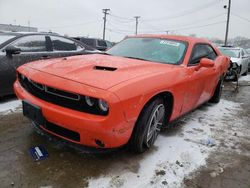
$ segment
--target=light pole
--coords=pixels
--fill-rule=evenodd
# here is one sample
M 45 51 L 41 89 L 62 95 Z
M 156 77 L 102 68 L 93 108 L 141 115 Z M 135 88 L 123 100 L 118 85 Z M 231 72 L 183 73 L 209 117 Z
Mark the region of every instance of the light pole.
M 109 13 L 107 12 L 111 10 L 109 9 L 102 9 L 104 14 L 104 18 L 103 16 L 104 21 L 103 34 L 103 40 L 105 40 L 106 24 L 107 13 L 108 15 Z
M 231 4 L 231 0 L 229 0 L 228 5 L 229 6 L 225 5 L 224 8 L 228 10 L 227 13 L 227 20 L 226 29 L 225 38 L 224 45 L 227 46 L 228 40 L 229 25 L 230 19 Z
M 140 17 L 141 16 L 136 16 L 134 17 L 136 20 L 136 24 L 135 35 L 137 35 L 138 31 L 138 21 Z

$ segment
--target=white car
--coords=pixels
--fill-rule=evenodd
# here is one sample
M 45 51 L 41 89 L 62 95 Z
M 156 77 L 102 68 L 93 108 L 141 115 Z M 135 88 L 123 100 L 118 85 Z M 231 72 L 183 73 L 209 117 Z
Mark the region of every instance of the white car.
M 248 53 L 242 48 L 236 47 L 219 47 L 219 49 L 223 55 L 228 56 L 230 57 L 232 62 L 236 64 L 237 64 L 237 72 L 240 77 L 241 75 L 246 76 L 248 73 L 248 68 L 250 61 L 250 57 Z
M 246 50 L 246 51 L 250 57 L 250 48 L 249 48 L 247 49 Z M 250 63 L 249 61 L 248 71 L 250 72 Z

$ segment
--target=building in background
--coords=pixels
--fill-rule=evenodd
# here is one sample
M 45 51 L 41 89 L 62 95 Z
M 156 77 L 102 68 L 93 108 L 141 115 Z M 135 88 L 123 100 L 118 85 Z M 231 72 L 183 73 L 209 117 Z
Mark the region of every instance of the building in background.
M 0 24 L 0 31 L 4 31 L 15 32 L 37 32 L 38 30 L 39 29 L 35 27 L 23 26 L 19 25 L 5 24 Z

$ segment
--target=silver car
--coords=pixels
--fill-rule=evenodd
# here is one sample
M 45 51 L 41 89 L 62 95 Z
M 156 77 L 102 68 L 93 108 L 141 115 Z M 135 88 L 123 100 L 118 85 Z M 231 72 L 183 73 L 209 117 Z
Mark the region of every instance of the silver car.
M 250 48 L 249 48 L 247 49 L 246 50 L 246 51 L 250 57 Z M 250 72 L 250 63 L 249 61 L 248 71 Z
M 230 57 L 231 61 L 237 65 L 237 72 L 240 77 L 242 75 L 245 76 L 248 74 L 248 68 L 250 61 L 250 57 L 248 53 L 242 48 L 237 47 L 219 47 L 219 49 L 223 55 L 228 56 Z

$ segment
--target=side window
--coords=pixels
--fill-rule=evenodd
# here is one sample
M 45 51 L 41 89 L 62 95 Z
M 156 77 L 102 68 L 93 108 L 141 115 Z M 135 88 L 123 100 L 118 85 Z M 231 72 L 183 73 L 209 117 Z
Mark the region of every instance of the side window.
M 91 46 L 95 46 L 94 41 L 94 39 L 82 38 L 81 37 L 81 42 L 82 42 L 87 45 Z
M 191 59 L 192 60 L 188 63 L 192 65 L 194 64 L 198 64 L 199 63 L 201 58 L 207 58 L 213 60 L 215 60 L 217 56 L 216 52 L 214 50 L 210 45 L 204 44 L 197 44 L 199 45 L 195 45 L 195 46 L 192 53 Z
M 15 47 L 20 48 L 22 52 L 41 52 L 46 51 L 45 36 L 41 35 L 31 35 L 29 36 L 25 36 L 19 39 L 13 43 L 11 44 Z
M 97 40 L 97 45 L 103 47 L 107 47 L 106 41 L 102 40 Z
M 82 47 L 74 42 L 75 41 L 64 38 L 56 36 L 50 36 L 52 44 L 53 51 L 76 51 L 81 50 L 84 48 Z
M 204 45 L 206 46 L 208 55 L 207 56 L 208 59 L 215 60 L 217 57 L 217 55 L 213 48 L 209 45 Z
M 245 55 L 244 50 L 240 51 L 242 52 L 241 56 L 244 57 Z

